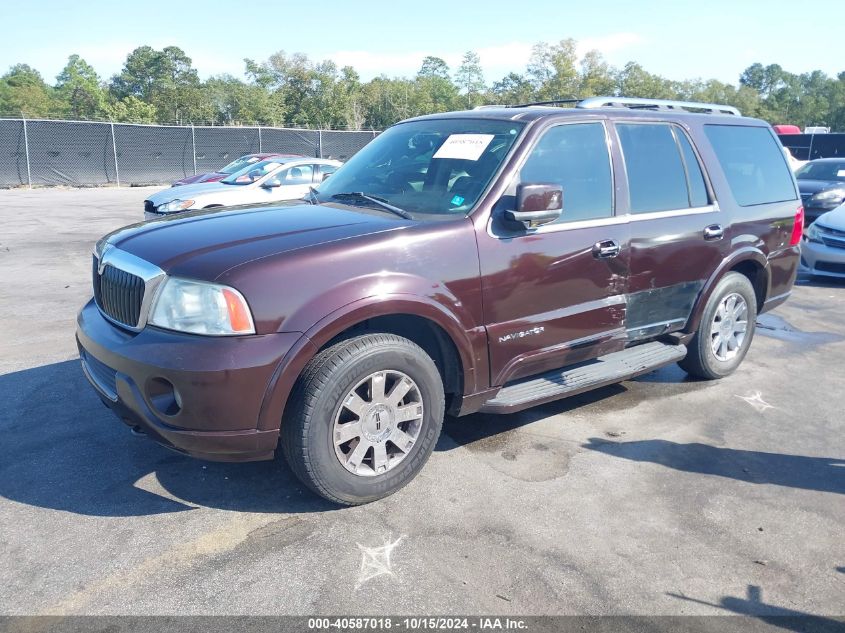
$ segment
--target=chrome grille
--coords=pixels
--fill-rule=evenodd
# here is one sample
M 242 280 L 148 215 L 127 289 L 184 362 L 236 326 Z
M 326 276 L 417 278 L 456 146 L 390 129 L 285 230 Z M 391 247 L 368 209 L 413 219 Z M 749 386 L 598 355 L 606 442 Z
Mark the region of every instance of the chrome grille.
M 845 238 L 837 238 L 825 235 L 821 236 L 822 241 L 826 246 L 834 248 L 845 249 Z
M 97 305 L 103 313 L 115 321 L 132 328 L 138 327 L 145 290 L 145 283 L 142 278 L 110 265 L 106 264 L 101 273 L 98 269 L 98 264 L 95 257 L 93 279 L 94 295 Z

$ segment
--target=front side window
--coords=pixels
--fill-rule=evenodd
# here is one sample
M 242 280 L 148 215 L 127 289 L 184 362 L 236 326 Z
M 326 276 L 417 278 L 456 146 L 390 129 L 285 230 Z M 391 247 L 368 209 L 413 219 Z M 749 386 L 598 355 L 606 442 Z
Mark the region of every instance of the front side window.
M 628 180 L 631 213 L 635 214 L 684 209 L 699 205 L 703 181 L 697 161 L 691 164 L 699 170 L 690 172 L 696 177 L 689 184 L 681 147 L 671 124 L 659 123 L 621 123 L 616 125 L 625 162 Z M 697 188 L 696 200 L 691 200 L 691 187 Z
M 748 206 L 793 200 L 797 198 L 792 176 L 780 145 L 768 128 L 760 127 L 709 124 L 704 126 L 705 132 L 715 152 L 735 199 L 740 206 Z
M 455 119 L 431 119 L 398 124 L 379 135 L 319 186 L 316 197 L 319 202 L 334 202 L 372 206 L 363 197 L 356 201 L 348 194 L 361 193 L 378 198 L 415 216 L 438 215 L 464 216 L 472 209 L 509 153 L 524 126 L 520 121 L 459 118 Z
M 582 123 L 556 126 L 545 132 L 534 148 L 520 171 L 520 183 L 552 183 L 561 185 L 563 192 L 563 211 L 557 223 L 610 217 L 613 213 L 613 190 L 611 166 L 604 125 L 600 123 Z

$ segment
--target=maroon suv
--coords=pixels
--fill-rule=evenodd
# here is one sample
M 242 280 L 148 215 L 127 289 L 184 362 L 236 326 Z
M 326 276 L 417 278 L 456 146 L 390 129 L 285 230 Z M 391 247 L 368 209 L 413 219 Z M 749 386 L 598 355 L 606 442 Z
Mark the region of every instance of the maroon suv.
M 212 460 L 269 460 L 279 443 L 295 473 L 315 492 L 344 505 L 368 502 L 396 491 L 420 471 L 438 439 L 444 414 L 508 413 L 622 380 L 676 361 L 691 375 L 712 379 L 733 373 L 750 347 L 757 315 L 787 300 L 795 278 L 803 217 L 795 182 L 771 127 L 724 106 L 596 97 L 572 107 L 489 108 L 421 117 L 397 124 L 371 142 L 304 201 L 268 207 L 192 213 L 121 229 L 98 242 L 93 263 L 94 297 L 79 313 L 77 334 L 83 369 L 105 403 L 127 423 L 177 451 Z

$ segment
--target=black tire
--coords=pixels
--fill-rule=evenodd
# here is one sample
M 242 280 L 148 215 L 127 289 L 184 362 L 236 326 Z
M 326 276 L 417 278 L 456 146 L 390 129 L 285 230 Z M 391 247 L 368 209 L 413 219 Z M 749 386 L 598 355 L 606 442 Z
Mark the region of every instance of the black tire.
M 751 344 L 756 327 L 757 303 L 755 291 L 749 279 L 740 273 L 729 272 L 716 286 L 705 307 L 698 329 L 689 344 L 686 357 L 677 364 L 692 376 L 710 380 L 724 377 L 734 372 L 743 360 Z M 733 294 L 738 294 L 745 300 L 747 307 L 747 327 L 744 339 L 733 357 L 727 360 L 720 360 L 713 349 L 711 329 L 718 309 L 723 300 Z
M 428 459 L 439 437 L 443 422 L 445 399 L 441 377 L 433 360 L 418 346 L 409 340 L 392 334 L 368 334 L 344 340 L 322 351 L 309 362 L 294 387 L 282 422 L 281 437 L 282 450 L 293 472 L 307 487 L 328 500 L 343 505 L 358 505 L 374 501 L 396 492 L 417 475 Z M 422 421 L 416 441 L 400 462 L 384 473 L 365 476 L 354 474 L 344 467 L 335 451 L 333 432 L 336 415 L 352 389 L 368 376 L 384 370 L 403 373 L 415 383 L 423 406 Z

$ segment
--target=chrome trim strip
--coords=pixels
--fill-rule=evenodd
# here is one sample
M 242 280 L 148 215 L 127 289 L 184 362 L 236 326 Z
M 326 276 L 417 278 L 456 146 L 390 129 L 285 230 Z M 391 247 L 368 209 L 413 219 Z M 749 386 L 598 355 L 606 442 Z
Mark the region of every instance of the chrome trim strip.
M 698 207 L 660 211 L 637 214 L 630 214 L 631 222 L 657 219 L 661 219 L 682 216 L 702 214 L 721 211 L 717 203 L 713 203 L 702 207 Z
M 492 237 L 498 239 L 509 239 L 532 235 L 587 228 L 616 225 L 649 220 L 672 218 L 676 217 L 720 212 L 720 208 L 717 202 L 703 207 L 688 208 L 639 214 L 627 214 L 602 218 L 544 225 L 532 230 L 523 232 L 516 232 L 512 235 L 500 235 L 493 233 L 492 224 L 492 216 L 488 223 L 488 234 Z
M 136 332 L 142 330 L 146 324 L 149 312 L 157 290 L 166 276 L 165 272 L 157 266 L 110 244 L 106 243 L 103 247 L 101 255 L 97 261 L 98 274 L 102 274 L 104 267 L 108 265 L 136 276 L 144 280 L 144 295 L 140 310 L 138 323 L 133 326 L 117 321 L 108 315 L 97 305 L 102 316 L 119 327 L 131 330 Z

